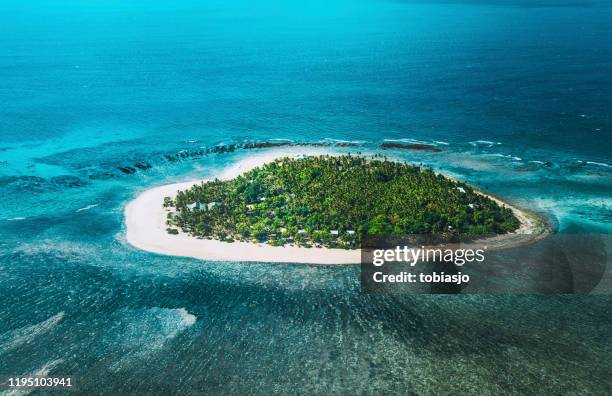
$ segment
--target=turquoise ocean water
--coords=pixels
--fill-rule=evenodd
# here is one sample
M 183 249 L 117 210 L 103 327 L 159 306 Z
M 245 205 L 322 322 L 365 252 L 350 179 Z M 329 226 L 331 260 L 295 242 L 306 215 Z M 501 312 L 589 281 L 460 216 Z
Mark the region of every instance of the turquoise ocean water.
M 0 374 L 43 373 L 73 375 L 83 393 L 257 393 L 371 393 L 412 391 L 419 393 L 609 393 L 612 364 L 612 300 L 609 295 L 573 296 L 500 295 L 479 296 L 371 295 L 360 293 L 359 267 L 338 267 L 204 262 L 149 254 L 130 247 L 124 239 L 123 208 L 132 197 L 152 186 L 206 176 L 261 149 L 199 155 L 206 148 L 248 142 L 353 142 L 359 146 L 332 150 L 376 152 L 383 141 L 393 140 L 434 145 L 443 151 L 384 152 L 393 157 L 443 171 L 547 216 L 559 233 L 610 234 L 612 224 L 612 4 L 604 2 L 519 1 L 437 2 L 369 1 L 307 2 L 291 5 L 280 2 L 145 2 L 56 0 L 0 3 Z

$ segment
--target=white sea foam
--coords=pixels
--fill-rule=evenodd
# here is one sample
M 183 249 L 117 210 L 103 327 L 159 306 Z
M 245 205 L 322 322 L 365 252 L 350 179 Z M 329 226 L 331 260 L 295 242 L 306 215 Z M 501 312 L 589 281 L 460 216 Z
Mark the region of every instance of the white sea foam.
M 183 320 L 183 323 L 188 327 L 192 325 L 196 322 L 197 318 L 195 315 L 191 314 L 184 308 L 179 308 L 178 311 L 180 315 Z
M 545 164 L 545 162 L 537 160 L 531 160 L 527 162 L 533 163 L 540 164 Z
M 434 140 L 433 142 L 437 144 L 445 145 L 449 145 L 450 143 L 443 141 L 438 141 Z
M 153 307 L 148 309 L 122 310 L 117 312 L 114 326 L 107 333 L 104 341 L 109 352 L 118 347 L 121 357 L 112 364 L 110 368 L 115 371 L 128 367 L 146 357 L 162 349 L 167 342 L 196 323 L 198 317 L 188 312 L 186 308 L 165 308 Z
M 496 153 L 494 154 L 487 154 L 484 156 L 497 157 L 511 159 L 515 161 L 521 161 L 522 159 L 522 158 L 515 156 L 504 154 Z
M 52 330 L 64 317 L 64 312 L 59 312 L 59 313 L 51 317 L 46 320 L 36 324 L 16 329 L 8 332 L 0 336 L 0 353 L 9 351 L 31 342 L 37 337 Z
M 323 142 L 342 143 L 356 144 L 359 145 L 367 143 L 365 142 L 367 141 L 357 140 L 346 140 L 330 138 L 327 138 L 323 139 Z
M 27 218 L 25 217 L 14 217 L 12 218 L 8 218 L 5 220 L 10 221 L 19 221 L 24 220 Z
M 501 145 L 501 143 L 487 140 L 476 140 L 474 141 L 470 141 L 469 144 L 475 147 L 478 146 L 485 146 L 492 147 L 495 145 Z
M 598 162 L 592 161 L 586 161 L 587 164 L 592 165 L 600 166 L 604 167 L 608 167 L 608 168 L 612 167 L 612 165 L 605 163 Z
M 419 144 L 423 144 L 430 145 L 433 143 L 431 142 L 420 140 L 409 138 L 403 138 L 401 139 L 384 139 L 385 142 L 397 142 L 404 143 Z
M 37 369 L 33 374 L 33 375 L 40 376 L 46 376 L 57 366 L 63 362 L 63 359 L 57 359 L 48 362 L 44 364 L 41 368 Z
M 89 210 L 98 206 L 100 204 L 92 204 L 76 210 L 75 212 L 78 213 L 80 212 Z

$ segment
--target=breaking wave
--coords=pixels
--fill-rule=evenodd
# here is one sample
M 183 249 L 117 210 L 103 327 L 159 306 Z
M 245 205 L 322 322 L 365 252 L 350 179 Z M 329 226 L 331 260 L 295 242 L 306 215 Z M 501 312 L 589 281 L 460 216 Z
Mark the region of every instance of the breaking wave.
M 469 144 L 475 147 L 479 146 L 483 146 L 492 147 L 495 145 L 500 145 L 503 143 L 486 140 L 476 140 L 474 141 L 470 141 Z
M 0 353 L 8 352 L 9 351 L 31 342 L 37 337 L 48 332 L 54 328 L 65 316 L 64 312 L 59 312 L 59 313 L 51 317 L 46 320 L 36 324 L 16 329 L 8 332 L 0 336 Z
M 486 154 L 486 156 L 495 157 L 497 157 L 509 159 L 516 161 L 522 161 L 522 158 L 520 157 L 509 155 L 497 153 L 493 154 Z
M 361 145 L 367 143 L 366 141 L 360 140 L 346 140 L 330 138 L 324 138 L 321 142 L 326 142 L 342 144 L 348 144 Z
M 78 213 L 80 212 L 89 210 L 98 206 L 100 204 L 90 204 L 92 205 L 88 205 L 82 208 L 77 209 L 75 212 Z
M 605 163 L 598 162 L 592 161 L 586 161 L 586 164 L 598 166 L 609 168 L 612 168 L 612 165 Z
M 174 309 L 153 307 L 148 309 L 121 310 L 115 314 L 114 321 L 111 329 L 104 338 L 105 349 L 120 356 L 111 366 L 112 370 L 117 371 L 130 366 L 132 362 L 139 361 L 160 350 L 165 346 L 167 342 L 196 323 L 197 317 L 189 312 L 184 308 L 178 308 Z
M 420 140 L 409 138 L 404 138 L 400 139 L 384 139 L 385 142 L 397 142 L 402 143 L 421 144 L 429 145 L 433 143 L 429 141 Z

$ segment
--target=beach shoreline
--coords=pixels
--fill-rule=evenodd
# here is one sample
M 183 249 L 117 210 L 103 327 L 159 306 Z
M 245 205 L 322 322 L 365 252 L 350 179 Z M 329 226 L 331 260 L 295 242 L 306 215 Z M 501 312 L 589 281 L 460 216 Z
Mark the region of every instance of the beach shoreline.
M 241 241 L 227 242 L 211 239 L 200 239 L 181 232 L 177 235 L 167 234 L 166 218 L 168 210 L 162 206 L 164 197 L 174 197 L 178 191 L 187 189 L 194 185 L 215 179 L 211 178 L 170 184 L 152 188 L 141 193 L 126 205 L 124 210 L 127 242 L 135 248 L 158 254 L 194 258 L 204 260 L 221 261 L 283 263 L 320 264 L 326 265 L 339 264 L 357 264 L 361 262 L 361 249 L 352 250 L 327 248 L 288 246 L 271 246 L 267 244 Z M 508 203 L 494 196 L 478 191 L 500 204 L 510 208 L 522 224 L 515 232 L 473 241 L 475 243 L 488 245 L 489 250 L 514 247 L 536 241 L 547 235 L 550 231 L 544 221 L 535 215 Z M 331 152 L 320 151 L 288 150 L 277 151 L 254 155 L 239 161 L 224 169 L 216 178 L 226 180 L 234 178 L 243 173 L 279 158 L 312 155 L 335 154 Z

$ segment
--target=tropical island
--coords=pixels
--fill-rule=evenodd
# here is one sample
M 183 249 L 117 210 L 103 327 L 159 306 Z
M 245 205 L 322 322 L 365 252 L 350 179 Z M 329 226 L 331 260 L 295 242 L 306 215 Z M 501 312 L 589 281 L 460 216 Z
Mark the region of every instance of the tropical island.
M 292 147 L 252 153 L 212 173 L 208 178 L 158 186 L 141 192 L 125 206 L 126 241 L 136 248 L 159 254 L 188 257 L 212 261 L 329 264 L 352 264 L 361 262 L 360 239 L 377 232 L 429 232 L 451 237 L 456 233 L 472 233 L 477 241 L 494 250 L 527 244 L 546 237 L 551 231 L 544 218 L 428 169 L 386 160 L 379 153 L 367 158 L 343 155 L 316 147 Z M 496 231 L 496 236 L 484 235 Z
M 167 211 L 166 232 L 175 235 L 183 233 L 192 237 L 230 242 L 264 243 L 273 246 L 292 246 L 339 249 L 358 249 L 364 235 L 389 235 L 428 234 L 451 238 L 458 235 L 467 236 L 499 235 L 513 232 L 519 228 L 520 222 L 511 209 L 476 191 L 466 183 L 450 179 L 429 169 L 387 160 L 379 155 L 369 158 L 352 155 L 333 156 L 321 155 L 301 158 L 279 158 L 227 180 L 216 179 L 200 183 L 177 193 L 175 197 L 165 196 L 163 204 Z

